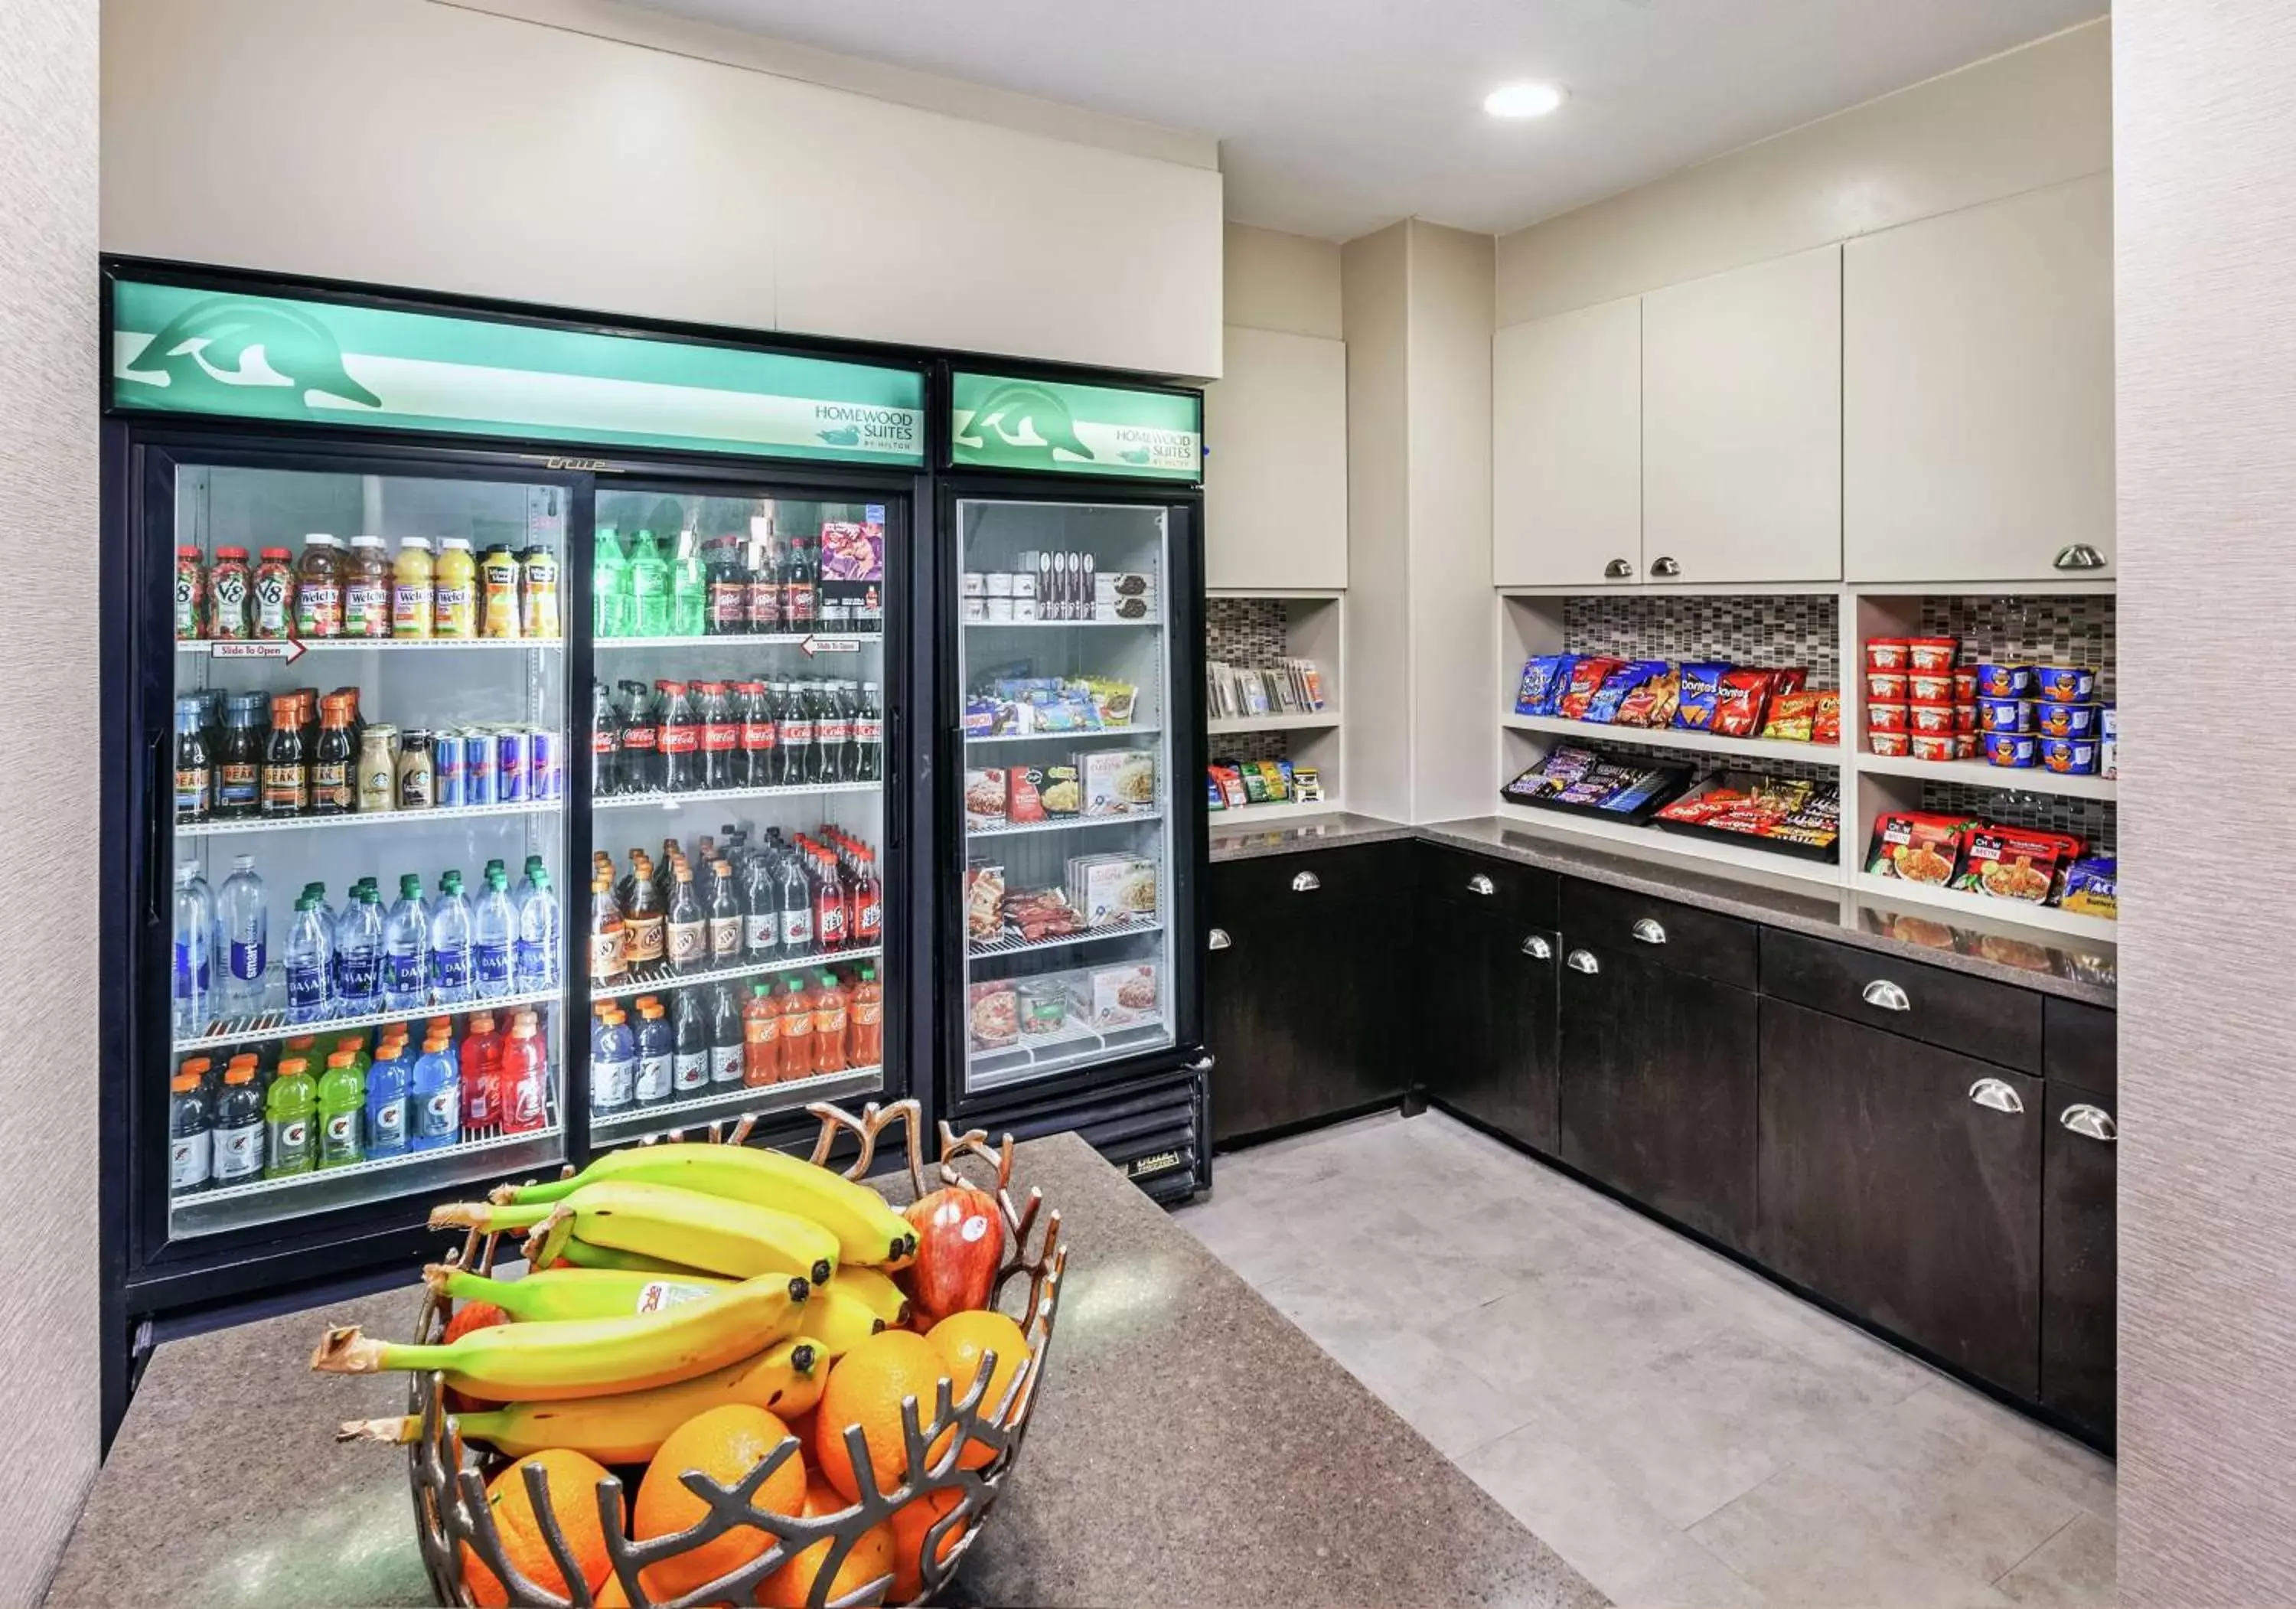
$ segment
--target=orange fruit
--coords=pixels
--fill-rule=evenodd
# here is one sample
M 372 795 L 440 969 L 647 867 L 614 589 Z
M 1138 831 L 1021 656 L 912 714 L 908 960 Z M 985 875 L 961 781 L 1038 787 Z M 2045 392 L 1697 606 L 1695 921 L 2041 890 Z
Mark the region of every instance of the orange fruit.
M 906 1603 L 917 1597 L 923 1588 L 922 1565 L 924 1544 L 932 1525 L 958 1504 L 963 1495 L 959 1489 L 947 1488 L 922 1496 L 897 1510 L 890 1522 L 893 1535 L 895 1582 L 888 1602 Z M 939 1545 L 935 1563 L 945 1562 L 964 1533 L 970 1523 L 969 1517 L 952 1525 Z
M 938 1350 L 923 1337 L 906 1331 L 887 1330 L 864 1338 L 834 1364 L 816 1410 L 816 1449 L 823 1476 L 849 1500 L 858 1500 L 862 1488 L 844 1438 L 847 1426 L 861 1427 L 880 1492 L 895 1490 L 908 1476 L 902 1416 L 903 1398 L 916 1397 L 921 1425 L 930 1423 L 936 1405 L 938 1383 L 947 1373 Z M 944 1454 L 951 1431 L 929 1450 L 929 1460 Z
M 595 1596 L 595 1609 L 630 1609 L 629 1600 L 618 1575 L 610 1573 Z
M 673 1431 L 661 1443 L 641 1481 L 635 1507 L 633 1536 L 642 1541 L 675 1534 L 703 1519 L 709 1506 L 679 1479 L 684 1471 L 698 1471 L 723 1486 L 741 1481 L 789 1436 L 786 1424 L 771 1412 L 746 1404 L 726 1404 L 698 1414 Z M 775 1539 L 768 1530 L 740 1526 L 641 1572 L 647 1596 L 662 1599 L 684 1595 L 764 1555 Z M 790 1456 L 769 1475 L 751 1498 L 753 1511 L 791 1515 L 801 1511 L 807 1482 L 800 1458 Z
M 473 1301 L 462 1303 L 454 1313 L 443 1334 L 442 1344 L 451 1344 L 463 1335 L 472 1331 L 509 1322 L 509 1314 L 496 1304 Z
M 894 1535 L 889 1525 L 882 1523 L 868 1530 L 847 1553 L 825 1594 L 824 1601 L 834 1601 L 853 1595 L 870 1583 L 896 1572 Z M 755 1601 L 767 1609 L 805 1609 L 818 1572 L 824 1566 L 833 1541 L 823 1540 L 796 1555 L 758 1586 Z M 840 1514 L 853 1505 L 817 1478 L 807 1486 L 803 1513 L 811 1518 Z
M 488 1486 L 488 1507 L 508 1564 L 537 1587 L 554 1595 L 571 1596 L 570 1589 L 551 1551 L 529 1498 L 523 1472 L 530 1465 L 544 1469 L 550 1505 L 562 1533 L 593 1593 L 611 1572 L 596 1500 L 595 1485 L 609 1474 L 600 1464 L 578 1452 L 554 1449 L 533 1454 L 509 1465 Z M 497 1609 L 510 1602 L 505 1586 L 466 1543 L 463 1548 L 463 1578 L 475 1604 Z
M 996 1366 L 979 1405 L 980 1413 L 992 1423 L 1003 1423 L 995 1416 L 1029 1349 L 1017 1322 L 996 1310 L 967 1310 L 950 1315 L 935 1325 L 926 1339 L 934 1346 L 953 1384 L 955 1400 L 961 1401 L 972 1391 L 986 1352 L 996 1353 Z M 982 1468 L 993 1459 L 993 1450 L 984 1442 L 969 1441 L 958 1457 L 962 1467 Z

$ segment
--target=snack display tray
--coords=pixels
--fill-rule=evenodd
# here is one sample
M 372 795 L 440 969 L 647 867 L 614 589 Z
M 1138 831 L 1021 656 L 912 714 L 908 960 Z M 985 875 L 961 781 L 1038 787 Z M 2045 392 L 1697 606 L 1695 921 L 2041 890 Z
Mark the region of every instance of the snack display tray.
M 1323 710 L 1217 718 L 1207 719 L 1207 732 L 1212 735 L 1285 730 L 1304 730 L 1334 728 L 1341 724 L 1339 713 L 1334 710 L 1326 709 Z
M 1650 824 L 1660 831 L 1765 853 L 1821 863 L 1830 867 L 1838 865 L 1841 839 L 1838 834 L 1833 845 L 1824 847 L 1786 841 L 1710 827 L 1702 824 L 1669 821 L 1654 817 Z
M 1982 759 L 1931 761 L 1906 757 L 1886 757 L 1861 752 L 1855 756 L 1855 768 L 1862 772 L 2015 792 L 2058 794 L 2109 800 L 2117 797 L 2117 780 L 2095 775 L 2061 775 L 2038 766 L 2029 768 L 1995 767 Z
M 427 809 L 355 812 L 322 816 L 308 815 L 175 823 L 173 832 L 178 839 L 307 829 L 366 827 L 414 824 L 434 820 L 507 817 L 558 813 L 563 800 L 553 799 L 498 804 L 435 808 Z
M 1787 884 L 1839 890 L 1842 870 L 1839 862 L 1817 863 L 1796 859 L 1734 841 L 1717 841 L 1660 833 L 1649 826 L 1636 826 L 1560 811 L 1529 809 L 1504 800 L 1496 808 L 1500 818 L 1535 833 L 1545 832 L 1562 837 L 1618 846 L 1637 854 L 1656 855 L 1710 869 L 1726 868 Z
M 1876 875 L 1861 868 L 1851 874 L 1850 890 L 1859 897 L 1878 902 L 1918 905 L 1952 911 L 1964 916 L 2108 942 L 2118 941 L 2119 929 L 2116 920 L 2068 912 L 2054 907 L 2038 906 Z
M 1160 918 L 1082 929 L 1076 932 L 1032 940 L 1010 936 L 986 942 L 974 941 L 968 946 L 970 958 L 981 959 L 1057 948 L 1161 932 L 1165 924 Z
M 1654 813 L 1677 798 L 1694 776 L 1693 768 L 1687 767 L 1651 767 L 1667 773 L 1674 778 L 1669 788 L 1663 788 L 1630 812 L 1615 811 L 1595 805 L 1560 802 L 1551 799 L 1525 798 L 1502 789 L 1500 796 L 1503 802 L 1524 808 L 1631 827 L 1647 825 Z
M 1842 752 L 1840 745 L 1775 739 L 1730 737 L 1701 731 L 1672 727 L 1635 727 L 1551 717 L 1527 716 L 1508 711 L 1502 714 L 1501 726 L 1513 729 L 1562 736 L 1576 740 L 1606 741 L 1709 753 L 1819 764 L 1841 764 Z
M 1071 831 L 1099 826 L 1120 825 L 1161 820 L 1160 808 L 1120 814 L 1061 817 L 1037 822 L 991 826 L 968 825 L 967 837 L 973 840 L 1004 837 L 1058 831 Z

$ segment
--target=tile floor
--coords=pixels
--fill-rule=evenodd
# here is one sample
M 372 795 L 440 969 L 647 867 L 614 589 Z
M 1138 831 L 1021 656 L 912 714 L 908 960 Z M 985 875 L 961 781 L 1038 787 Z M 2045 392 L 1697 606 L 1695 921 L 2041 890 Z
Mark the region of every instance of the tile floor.
M 1747 1605 L 1865 1605 L 1875 1609 L 2109 1605 L 2114 1598 L 2114 1476 L 2111 1462 L 1988 1400 L 1632 1211 L 1439 1113 L 1406 1119 L 1390 1113 L 1218 1159 L 1213 1194 L 1174 1217 L 1625 1609 Z

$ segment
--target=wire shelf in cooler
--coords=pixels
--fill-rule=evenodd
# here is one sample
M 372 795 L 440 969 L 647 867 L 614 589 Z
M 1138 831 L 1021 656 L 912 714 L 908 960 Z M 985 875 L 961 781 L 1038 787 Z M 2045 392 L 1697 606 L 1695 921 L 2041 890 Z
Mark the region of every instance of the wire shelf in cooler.
M 603 984 L 594 983 L 589 990 L 592 1000 L 626 998 L 651 991 L 695 987 L 798 970 L 873 959 L 882 956 L 882 947 L 873 946 L 816 951 L 801 956 L 768 961 L 751 961 L 681 974 L 664 967 L 650 968 L 642 979 L 621 978 Z
M 1170 1030 L 1160 1017 L 1118 1027 L 1099 1028 L 1078 1024 L 1042 1035 L 1027 1035 L 1012 1046 L 972 1050 L 967 1070 L 967 1086 L 976 1089 L 1022 1080 L 1044 1077 L 1072 1067 L 1093 1064 L 1137 1052 L 1160 1048 L 1171 1042 Z
M 445 819 L 519 817 L 558 813 L 562 806 L 561 799 L 498 804 L 337 814 L 176 822 L 174 831 L 177 839 L 303 829 L 381 826 Z
M 886 784 L 879 781 L 812 784 L 668 792 L 655 792 L 593 797 L 593 807 L 598 809 L 628 809 L 652 806 L 672 809 L 685 805 L 728 801 L 808 797 L 830 794 L 882 792 Z
M 1161 617 L 1134 620 L 973 620 L 964 622 L 969 630 L 1028 630 L 1107 628 L 1157 628 L 1165 624 Z
M 295 1191 L 315 1185 L 380 1176 L 422 1163 L 467 1157 L 558 1137 L 561 1127 L 554 1121 L 534 1129 L 512 1132 L 490 1128 L 476 1137 L 464 1137 L 451 1145 L 419 1151 L 411 1149 L 393 1156 L 276 1178 L 259 1178 L 249 1182 L 171 1197 L 171 1207 L 178 1211 L 189 1205 L 214 1203 Z
M 964 741 L 967 747 L 1031 743 L 1077 742 L 1133 736 L 1154 736 L 1161 732 L 1160 725 L 1146 724 L 1080 730 L 966 736 Z
M 176 644 L 176 653 L 205 654 L 222 659 L 293 659 L 306 653 L 394 652 L 449 653 L 480 651 L 560 650 L 563 645 L 563 638 L 405 638 L 337 637 L 333 638 L 244 640 L 179 640 Z
M 798 632 L 629 637 L 606 637 L 594 640 L 594 650 L 600 653 L 625 650 L 682 649 L 698 647 L 757 645 L 802 646 L 808 642 L 881 644 L 884 638 L 882 631 L 865 632 L 824 628 L 816 630 Z
M 1014 937 L 971 944 L 968 953 L 972 959 L 983 959 L 1068 948 L 1122 938 L 1160 932 L 1165 925 L 1160 918 L 1092 927 L 1074 932 L 1032 940 Z
M 592 1115 L 590 1126 L 594 1139 L 622 1138 L 752 1113 L 763 1115 L 799 1109 L 814 1101 L 843 1097 L 874 1091 L 884 1080 L 884 1067 L 874 1065 L 759 1086 L 736 1085 L 689 1097 Z
M 994 827 L 968 827 L 967 838 L 976 840 L 1161 821 L 1164 814 L 1160 809 L 1117 815 L 1065 817 L 1035 822 Z
M 549 989 L 444 1005 L 427 1005 L 306 1022 L 291 1021 L 283 1006 L 212 1019 L 207 1030 L 194 1037 L 176 1037 L 172 1047 L 176 1054 L 215 1047 L 348 1031 L 436 1015 L 461 1018 L 482 1011 L 499 1013 L 507 1009 L 558 1004 L 563 989 L 554 985 Z

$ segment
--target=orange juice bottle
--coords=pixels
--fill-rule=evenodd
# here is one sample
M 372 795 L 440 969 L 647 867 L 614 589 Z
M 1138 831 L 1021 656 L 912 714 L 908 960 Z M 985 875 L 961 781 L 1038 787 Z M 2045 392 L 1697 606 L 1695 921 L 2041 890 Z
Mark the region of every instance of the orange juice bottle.
M 849 1028 L 848 997 L 832 974 L 825 972 L 818 974 L 814 997 L 814 1071 L 823 1074 L 842 1071 L 849 1066 L 847 1046 Z
M 815 1072 L 812 1042 L 814 1025 L 814 1003 L 803 988 L 801 979 L 793 976 L 787 980 L 781 1004 L 781 1079 L 784 1080 L 808 1078 Z
M 883 988 L 876 980 L 874 967 L 865 965 L 859 969 L 858 981 L 852 989 L 849 1004 L 849 1054 L 852 1065 L 863 1068 L 879 1066 L 882 1061 Z
M 434 635 L 439 637 L 468 640 L 477 636 L 477 569 L 468 538 L 449 537 L 442 539 L 435 562 L 433 599 Z
M 432 636 L 434 625 L 435 567 L 429 540 L 416 536 L 405 538 L 394 567 L 391 615 L 393 637 L 399 639 L 426 639 Z
M 488 550 L 480 560 L 480 635 L 489 639 L 518 639 L 521 637 L 521 566 L 518 556 L 505 545 L 498 545 Z
M 743 1038 L 743 1084 L 753 1087 L 772 1084 L 783 1076 L 780 1039 L 781 1020 L 771 997 L 769 985 L 762 981 L 754 986 L 752 997 L 743 1003 L 741 1013 Z

